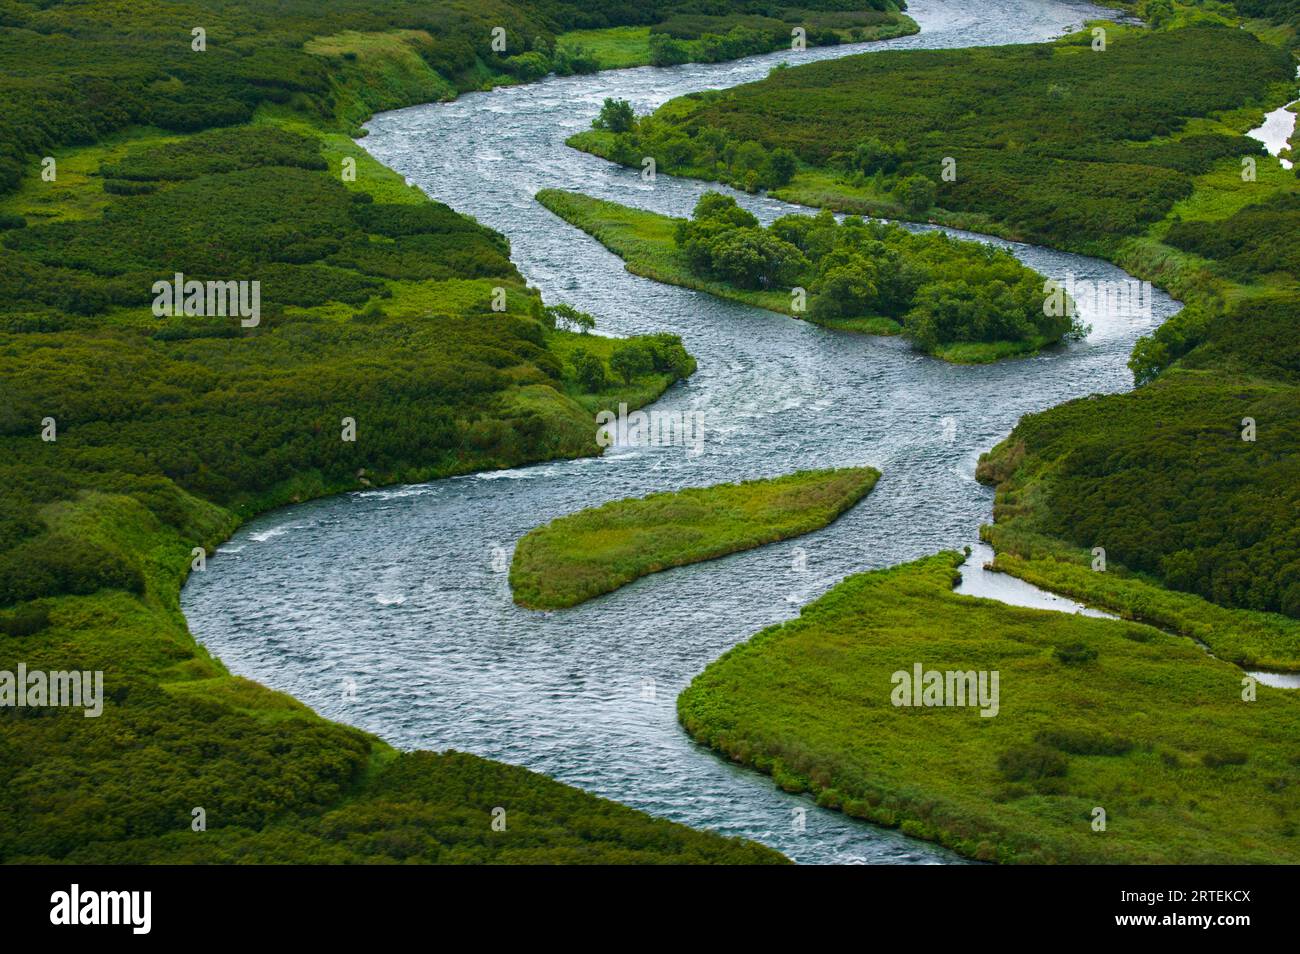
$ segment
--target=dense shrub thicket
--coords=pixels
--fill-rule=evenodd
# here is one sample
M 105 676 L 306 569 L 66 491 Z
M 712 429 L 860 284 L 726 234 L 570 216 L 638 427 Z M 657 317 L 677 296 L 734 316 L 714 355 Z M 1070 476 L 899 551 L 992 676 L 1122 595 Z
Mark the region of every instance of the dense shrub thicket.
M 1260 203 L 1249 206 L 1224 220 L 1194 220 L 1175 223 L 1166 235 L 1165 241 L 1176 247 L 1215 261 L 1220 273 L 1238 281 L 1249 282 L 1275 272 L 1300 277 L 1300 244 L 1295 240 L 1300 234 L 1300 192 L 1280 192 Z
M 803 287 L 809 292 L 808 315 L 819 323 L 863 316 L 884 316 L 900 322 L 906 335 L 923 351 L 956 342 L 1047 342 L 1083 333 L 1075 318 L 1045 314 L 1043 279 L 1008 252 L 981 243 L 957 241 L 939 232 L 913 233 L 901 227 L 850 216 L 840 224 L 828 210 L 816 215 L 785 215 L 766 228 L 731 198 L 709 191 L 698 202 L 692 220 L 682 220 L 677 229 L 677 243 L 695 273 L 746 288 Z
M 317 494 L 597 451 L 590 401 L 644 403 L 694 366 L 674 336 L 619 342 L 590 335 L 592 318 L 569 308 L 561 326 L 514 270 L 505 238 L 411 190 L 332 131 L 344 101 L 362 92 L 335 84 L 342 64 L 302 51 L 305 39 L 350 30 L 427 29 L 420 55 L 459 89 L 505 74 L 488 47 L 490 25 L 505 24 L 518 50 L 559 29 L 574 12 L 549 4 L 218 0 L 202 3 L 0 1 L 0 197 L 18 210 L 0 215 L 0 625 L 0 670 L 103 670 L 105 697 L 98 719 L 71 708 L 0 708 L 0 862 L 489 862 L 774 861 L 776 853 L 651 818 L 525 771 L 458 754 L 398 754 L 370 735 L 326 722 L 292 700 L 230 675 L 194 643 L 177 608 L 179 587 L 197 547 L 210 553 L 243 516 Z M 153 314 L 154 284 L 180 272 L 188 281 L 258 281 L 262 314 L 254 328 L 233 317 Z M 601 387 L 586 388 L 570 355 L 580 338 Z M 39 179 L 43 153 L 67 146 L 55 182 Z M 363 168 L 345 185 L 335 156 L 346 148 Z M 190 50 L 193 27 L 207 29 L 207 51 Z M 509 811 L 507 831 L 493 831 L 491 809 Z M 196 807 L 205 810 L 206 831 L 194 829 Z M 643 350 L 614 362 L 616 348 Z
M 1239 29 L 1200 27 L 1114 38 L 1103 54 L 1091 51 L 1086 35 L 1075 42 L 950 51 L 887 51 L 776 70 L 762 82 L 677 99 L 612 141 L 598 144 L 600 153 L 632 165 L 652 155 L 661 168 L 728 182 L 743 188 L 771 188 L 785 184 L 767 171 L 767 157 L 779 149 L 791 150 L 803 163 L 830 171 L 847 184 L 893 192 L 898 204 L 920 215 L 931 202 L 949 211 L 984 214 L 1026 239 L 1076 247 L 1133 232 L 1158 219 L 1191 190 L 1191 180 L 1222 157 L 1262 154 L 1255 140 L 1215 133 L 1178 138 L 1187 120 L 1256 99 L 1272 83 L 1287 81 L 1295 72 L 1288 56 Z M 933 193 L 912 195 L 916 176 L 934 186 Z M 944 160 L 952 159 L 955 178 L 944 179 Z

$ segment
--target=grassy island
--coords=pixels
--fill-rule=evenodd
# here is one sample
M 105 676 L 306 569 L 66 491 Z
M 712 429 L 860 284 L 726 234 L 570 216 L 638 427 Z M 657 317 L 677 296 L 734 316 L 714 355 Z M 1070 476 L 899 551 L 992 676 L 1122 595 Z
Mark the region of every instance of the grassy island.
M 536 198 L 550 210 L 590 234 L 624 260 L 630 272 L 798 317 L 838 330 L 907 337 L 919 350 L 954 363 L 981 363 L 1028 354 L 1086 331 L 1066 313 L 1046 314 L 1044 279 L 1008 252 L 977 242 L 956 240 L 937 232 L 912 233 L 902 227 L 850 217 L 840 224 L 831 213 L 783 216 L 765 229 L 732 198 L 709 192 L 700 199 L 691 220 L 677 219 L 562 190 L 542 190 Z
M 612 502 L 557 519 L 525 535 L 516 547 L 509 578 L 517 604 L 534 609 L 555 609 L 573 606 L 654 572 L 711 559 L 818 530 L 830 523 L 872 491 L 880 473 L 872 468 L 843 468 L 802 472 L 777 478 L 689 489 Z
M 811 792 L 821 804 L 943 844 L 976 859 L 1016 863 L 1297 863 L 1300 859 L 1300 808 L 1294 796 L 1300 773 L 1293 742 L 1300 727 L 1300 695 L 1259 685 L 1254 701 L 1243 700 L 1242 670 L 1208 655 L 1191 640 L 1138 624 L 1012 606 L 952 593 L 962 555 L 943 553 L 917 562 L 848 578 L 789 622 L 765 630 L 713 662 L 678 699 L 679 718 L 692 737 L 734 760 L 766 772 L 785 790 Z M 989 692 L 960 697 L 947 673 L 968 673 Z M 913 686 L 918 665 L 925 685 L 931 672 L 943 673 L 942 693 L 929 697 Z

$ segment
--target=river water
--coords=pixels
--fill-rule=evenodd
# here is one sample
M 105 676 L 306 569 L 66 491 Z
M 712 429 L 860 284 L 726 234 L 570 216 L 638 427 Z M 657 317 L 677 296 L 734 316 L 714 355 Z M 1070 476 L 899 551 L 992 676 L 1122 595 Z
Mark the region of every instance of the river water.
M 977 542 L 977 527 L 990 518 L 992 494 L 973 480 L 977 457 L 1008 433 L 1020 416 L 1078 396 L 1129 389 L 1126 361 L 1134 340 L 1176 311 L 1179 305 L 1157 290 L 1149 313 L 1093 314 L 1087 341 L 1029 359 L 977 367 L 954 366 L 916 354 L 902 341 L 846 334 L 629 275 L 618 259 L 532 201 L 538 188 L 569 188 L 670 214 L 686 215 L 707 185 L 659 175 L 655 182 L 564 146 L 564 138 L 588 126 L 606 96 L 628 99 L 642 113 L 681 93 L 761 79 L 773 65 L 886 48 L 955 47 L 1048 39 L 1103 12 L 1087 5 L 1046 0 L 996 0 L 978 4 L 917 0 L 911 7 L 923 33 L 882 44 L 780 53 L 727 64 L 637 69 L 550 80 L 382 114 L 372 120 L 365 148 L 431 195 L 509 235 L 518 267 L 550 302 L 566 301 L 593 313 L 603 334 L 677 332 L 698 360 L 699 371 L 656 403 L 656 410 L 702 414 L 706 429 L 702 454 L 677 447 L 616 447 L 603 456 L 338 496 L 276 511 L 245 525 L 183 589 L 183 607 L 195 636 L 236 672 L 293 695 L 325 716 L 369 730 L 402 748 L 459 749 L 523 766 L 657 815 L 761 841 L 804 863 L 931 863 L 957 860 L 945 850 L 823 810 L 690 742 L 675 719 L 674 697 L 713 659 L 767 625 L 787 619 L 846 575 Z M 514 606 L 502 568 L 515 539 L 551 518 L 618 498 L 824 466 L 873 465 L 884 473 L 874 493 L 835 524 L 801 539 L 651 576 L 572 610 L 540 614 Z M 1128 276 L 1108 263 L 1001 241 L 1027 264 L 1052 277 L 1115 282 Z M 763 197 L 738 196 L 765 221 L 791 208 Z

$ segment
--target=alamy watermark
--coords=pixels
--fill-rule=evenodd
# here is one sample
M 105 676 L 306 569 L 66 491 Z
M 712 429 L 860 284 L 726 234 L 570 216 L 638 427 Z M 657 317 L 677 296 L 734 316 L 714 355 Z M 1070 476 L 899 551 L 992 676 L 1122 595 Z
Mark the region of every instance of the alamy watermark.
M 61 707 L 84 708 L 84 716 L 88 718 L 101 716 L 103 709 L 103 671 L 56 671 L 28 670 L 25 663 L 19 663 L 16 672 L 6 670 L 0 671 L 0 707 Z
M 979 707 L 981 716 L 986 718 L 997 716 L 1000 707 L 999 698 L 1000 671 L 950 671 L 926 670 L 919 662 L 914 664 L 912 671 L 896 670 L 891 677 L 894 688 L 891 693 L 891 703 L 897 707 Z
M 260 322 L 260 281 L 211 281 L 185 280 L 183 273 L 176 272 L 172 281 L 160 280 L 154 283 L 151 290 L 155 297 L 152 306 L 153 314 L 157 317 L 193 316 L 210 317 L 239 317 L 242 327 L 256 327 Z
M 686 447 L 688 456 L 698 456 L 703 452 L 704 436 L 704 415 L 697 411 L 669 411 L 657 410 L 628 412 L 627 403 L 620 403 L 617 415 L 612 410 L 602 410 L 596 414 L 597 433 L 596 442 L 602 448 L 614 446 L 653 446 L 657 447 L 680 446 Z
M 1081 312 L 1090 317 L 1131 317 L 1152 318 L 1153 289 L 1150 282 L 1132 278 L 1121 280 L 1079 280 L 1068 271 L 1063 281 L 1049 279 L 1044 282 L 1043 289 L 1044 298 L 1043 314 L 1050 317 L 1074 317 Z

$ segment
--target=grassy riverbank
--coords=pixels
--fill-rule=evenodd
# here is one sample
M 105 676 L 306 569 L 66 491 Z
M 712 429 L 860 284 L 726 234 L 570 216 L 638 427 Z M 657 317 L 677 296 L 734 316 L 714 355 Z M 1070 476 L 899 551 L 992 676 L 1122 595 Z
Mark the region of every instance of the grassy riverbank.
M 1256 701 L 1243 701 L 1240 669 L 1208 656 L 1192 642 L 1142 625 L 1015 607 L 952 593 L 960 554 L 941 554 L 917 562 L 851 577 L 803 610 L 798 619 L 765 630 L 712 663 L 678 698 L 679 718 L 695 739 L 769 775 L 786 790 L 811 792 L 821 804 L 949 846 L 971 858 L 1022 863 L 1295 863 L 1300 860 L 1300 812 L 1293 794 L 1300 778 L 1293 742 L 1300 725 L 1300 696 L 1260 685 Z M 913 673 L 917 663 L 926 671 L 999 671 L 997 715 L 982 717 L 978 706 L 907 707 L 893 704 L 896 672 Z M 1097 808 L 1105 811 L 1105 830 L 1096 830 Z
M 982 363 L 1035 353 L 1077 333 L 1069 318 L 1044 315 L 1041 276 L 1019 263 L 1010 253 L 932 233 L 915 234 L 898 227 L 851 220 L 840 226 L 831 215 L 781 217 L 767 230 L 729 199 L 711 192 L 702 199 L 691 221 L 673 218 L 568 191 L 550 189 L 537 194 L 538 201 L 618 255 L 632 273 L 801 318 L 837 330 L 907 337 L 926 354 L 956 363 Z M 961 340 L 976 333 L 993 340 Z
M 372 735 L 326 721 L 290 698 L 233 675 L 192 640 L 178 605 L 181 582 L 246 518 L 270 508 L 330 493 L 599 452 L 590 406 L 650 401 L 691 368 L 679 345 L 655 335 L 642 345 L 669 360 L 621 379 L 605 372 L 615 343 L 562 328 L 515 269 L 504 237 L 420 194 L 353 144 L 348 135 L 369 112 L 521 78 L 519 65 L 489 49 L 493 24 L 509 24 L 509 42 L 550 34 L 544 6 L 354 1 L 329 6 L 284 0 L 272 16 L 239 0 L 219 0 L 198 14 L 153 3 L 90 12 L 81 4 L 11 2 L 0 33 L 0 478 L 0 669 L 104 671 L 104 714 L 87 720 L 77 708 L 0 709 L 0 860 L 38 862 L 779 862 L 776 852 L 651 818 L 524 770 L 461 754 L 398 753 Z M 260 315 L 155 315 L 153 284 L 180 272 L 190 280 L 258 282 Z
M 723 91 L 710 91 L 674 99 L 624 133 L 583 133 L 571 142 L 616 161 L 636 165 L 653 155 L 660 170 L 747 186 L 749 153 L 791 150 L 801 163 L 791 179 L 772 188 L 778 198 L 846 211 L 941 222 L 1092 254 L 1103 252 L 1114 237 L 1138 232 L 1165 215 L 1219 159 L 1262 154 L 1258 144 L 1211 118 L 1244 107 L 1261 107 L 1294 81 L 1290 56 L 1243 31 L 1209 25 L 1153 32 L 1110 24 L 1105 52 L 1093 51 L 1088 31 L 1055 43 L 959 50 L 883 51 L 775 71 L 765 79 Z M 929 184 L 920 192 L 909 186 L 920 178 Z
M 777 478 L 689 489 L 612 502 L 563 517 L 527 533 L 516 546 L 509 577 L 516 603 L 533 609 L 557 609 L 572 606 L 616 589 L 650 573 L 712 559 L 824 528 L 872 491 L 880 473 L 872 468 L 844 468 L 832 470 L 806 471 Z
M 652 25 L 577 30 L 561 34 L 556 40 L 556 49 L 562 58 L 590 62 L 600 70 L 653 65 L 666 66 L 689 62 L 718 62 L 791 48 L 793 31 L 798 28 L 805 30 L 807 47 L 878 41 L 918 33 L 918 24 L 889 3 L 879 5 L 884 9 L 842 10 L 830 3 L 827 10 L 817 10 L 815 2 L 811 7 L 778 9 L 775 16 L 756 13 L 736 13 L 721 15 L 673 14 Z

